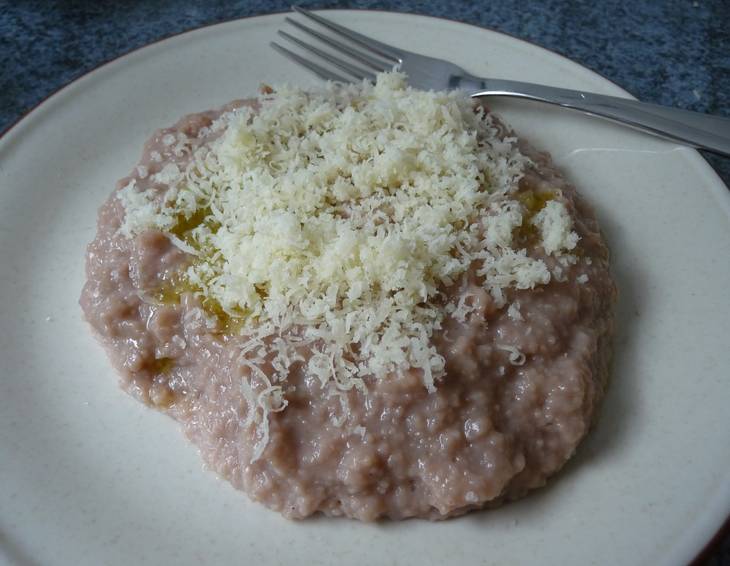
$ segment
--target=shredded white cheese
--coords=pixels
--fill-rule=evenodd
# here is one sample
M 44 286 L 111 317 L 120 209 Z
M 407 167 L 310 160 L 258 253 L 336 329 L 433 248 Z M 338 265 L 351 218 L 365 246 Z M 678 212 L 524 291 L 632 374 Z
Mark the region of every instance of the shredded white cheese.
M 518 301 L 514 301 L 516 302 L 511 303 L 508 308 L 507 313 L 510 319 L 514 321 L 523 321 L 524 319 L 521 313 L 520 309 L 520 305 Z
M 572 220 L 564 204 L 558 201 L 549 201 L 545 205 L 535 216 L 532 221 L 540 230 L 545 251 L 549 254 L 554 254 L 560 251 L 574 249 L 580 237 L 572 230 Z
M 503 345 L 497 344 L 496 347 L 501 350 L 505 351 L 509 353 L 509 360 L 512 365 L 519 366 L 524 365 L 526 358 L 525 354 L 518 349 L 514 346 L 510 345 Z
M 124 222 L 119 230 L 124 236 L 131 237 L 151 227 L 166 230 L 170 229 L 174 224 L 174 218 L 170 212 L 160 207 L 156 201 L 157 193 L 151 189 L 140 191 L 136 189 L 136 181 L 133 179 L 117 193 L 117 197 L 123 204 L 126 212 Z
M 257 110 L 246 107 L 225 114 L 211 126 L 223 134 L 196 150 L 185 170 L 170 162 L 151 178 L 169 189 L 164 193 L 138 190 L 133 181 L 118 193 L 127 214 L 120 232 L 129 238 L 149 228 L 165 231 L 177 247 L 195 257 L 185 275 L 206 299 L 216 301 L 229 316 L 243 318 L 249 343 L 240 359 L 257 376 L 265 359 L 275 370 L 262 392 L 245 391 L 252 414 L 282 410 L 286 403 L 281 386 L 302 345 L 315 350 L 307 362 L 308 372 L 340 391 L 364 387 L 363 377 L 379 378 L 415 368 L 421 371 L 425 387 L 432 391 L 444 371 L 444 361 L 430 340 L 447 314 L 439 302 L 443 289 L 472 269 L 500 308 L 505 305 L 505 288 L 528 289 L 550 282 L 551 275 L 545 263 L 512 246 L 514 232 L 527 220 L 527 210 L 513 195 L 529 160 L 520 153 L 514 139 L 500 139 L 494 121 L 460 92 L 422 92 L 407 87 L 403 73 L 379 74 L 376 84 L 328 85 L 312 92 L 284 86 L 259 98 Z M 564 205 L 551 201 L 531 219 L 540 232 L 545 253 L 556 255 L 574 248 L 578 239 Z M 171 234 L 178 219 L 202 215 L 202 221 L 182 238 Z M 464 297 L 450 312 L 462 321 L 475 309 Z M 176 136 L 167 133 L 161 141 L 180 155 L 185 152 Z M 259 429 L 256 458 L 268 436 L 268 426 Z M 524 357 L 511 351 L 512 364 L 524 363 Z M 512 305 L 511 317 L 520 315 Z
M 450 314 L 455 319 L 460 322 L 466 322 L 470 315 L 478 310 L 478 305 L 473 294 L 466 291 L 465 293 L 461 294 L 458 301 L 455 305 L 451 303 L 446 306 L 446 312 Z

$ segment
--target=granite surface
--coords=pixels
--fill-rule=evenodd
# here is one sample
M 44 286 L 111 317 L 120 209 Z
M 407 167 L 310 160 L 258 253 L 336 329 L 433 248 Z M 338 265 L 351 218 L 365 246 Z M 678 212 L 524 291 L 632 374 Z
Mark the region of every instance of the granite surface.
M 561 53 L 609 78 L 643 100 L 730 116 L 730 1 L 726 0 L 523 0 L 501 0 L 482 2 L 459 0 L 376 1 L 372 0 L 314 2 L 303 0 L 301 6 L 325 8 L 346 7 L 414 12 L 455 19 L 506 32 Z M 117 2 L 81 0 L 0 0 L 0 132 L 53 91 L 103 62 L 162 37 L 199 26 L 234 18 L 288 10 L 289 1 L 213 0 L 208 2 L 159 0 Z M 730 186 L 730 160 L 705 155 L 726 184 Z
M 533 42 L 564 55 L 607 77 L 643 100 L 730 116 L 730 0 L 495 0 L 480 2 L 461 0 L 376 1 L 372 0 L 314 2 L 301 0 L 300 5 L 312 8 L 344 7 L 412 12 L 450 18 L 495 29 Z M 235 18 L 288 10 L 289 3 L 282 0 L 267 1 L 217 0 L 202 2 L 191 0 L 108 1 L 74 0 L 0 0 L 0 132 L 7 128 L 38 103 L 65 84 L 106 61 L 155 40 L 199 26 Z M 730 566 L 730 536 L 725 538 L 702 563 L 712 566 Z M 730 160 L 704 154 L 726 184 L 730 186 Z

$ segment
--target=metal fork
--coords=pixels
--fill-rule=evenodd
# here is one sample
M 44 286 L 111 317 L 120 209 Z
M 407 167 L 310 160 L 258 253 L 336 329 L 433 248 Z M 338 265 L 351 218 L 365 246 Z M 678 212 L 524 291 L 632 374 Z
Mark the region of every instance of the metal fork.
M 302 8 L 292 7 L 294 11 L 322 27 L 323 31 L 305 25 L 289 17 L 285 21 L 308 36 L 329 47 L 329 51 L 280 30 L 278 35 L 331 66 L 327 67 L 271 41 L 271 46 L 285 56 L 313 72 L 322 79 L 343 82 L 358 80 L 374 81 L 377 73 L 398 68 L 407 74 L 409 84 L 417 88 L 439 90 L 460 88 L 470 92 L 472 97 L 504 96 L 530 99 L 580 111 L 587 114 L 608 119 L 663 138 L 730 157 L 730 118 L 723 117 L 582 91 L 572 90 L 525 82 L 474 76 L 451 62 L 418 54 L 377 41 Z M 338 69 L 339 73 L 332 71 L 330 67 Z

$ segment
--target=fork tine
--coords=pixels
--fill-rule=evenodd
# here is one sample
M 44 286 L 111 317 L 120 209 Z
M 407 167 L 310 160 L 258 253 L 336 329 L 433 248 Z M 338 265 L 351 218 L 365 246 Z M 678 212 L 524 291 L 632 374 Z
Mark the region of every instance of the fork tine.
M 283 47 L 275 42 L 270 42 L 270 46 L 284 56 L 305 67 L 324 80 L 329 80 L 344 83 L 349 83 L 351 81 L 336 74 L 321 66 L 316 64 L 301 56 Z
M 328 28 L 344 37 L 356 42 L 377 54 L 390 60 L 396 63 L 400 63 L 402 59 L 403 51 L 396 48 L 372 39 L 333 22 L 298 6 L 292 6 L 292 10 Z
M 303 32 L 316 38 L 327 45 L 343 52 L 378 72 L 384 72 L 393 66 L 383 62 L 367 54 L 341 42 L 329 37 L 322 33 L 300 23 L 286 16 L 285 21 Z
M 365 80 L 375 81 L 375 75 L 368 71 L 362 69 L 311 45 L 283 31 L 279 30 L 278 35 L 292 42 L 306 50 L 314 54 L 349 74 L 361 80 Z

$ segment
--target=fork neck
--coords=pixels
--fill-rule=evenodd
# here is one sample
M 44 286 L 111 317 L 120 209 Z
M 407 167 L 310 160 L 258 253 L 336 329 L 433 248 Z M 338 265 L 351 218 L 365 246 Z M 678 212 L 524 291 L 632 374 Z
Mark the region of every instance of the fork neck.
M 483 78 L 478 77 L 467 73 L 460 75 L 451 75 L 449 78 L 449 89 L 460 89 L 468 91 L 477 91 L 487 89 L 487 81 Z

